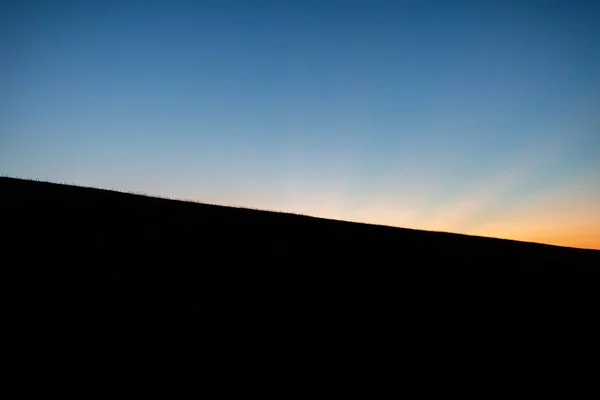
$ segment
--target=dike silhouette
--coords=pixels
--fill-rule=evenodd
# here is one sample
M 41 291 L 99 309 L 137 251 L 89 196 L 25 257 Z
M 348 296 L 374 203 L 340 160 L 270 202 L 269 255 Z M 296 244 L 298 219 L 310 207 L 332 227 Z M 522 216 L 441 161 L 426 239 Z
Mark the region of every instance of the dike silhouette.
M 239 310 L 268 308 L 283 316 L 310 304 L 321 316 L 369 310 L 370 315 L 402 312 L 414 315 L 448 315 L 449 310 L 470 310 L 468 314 L 485 313 L 512 304 L 512 309 L 526 314 L 543 303 L 547 313 L 558 308 L 549 305 L 594 304 L 600 267 L 600 251 L 473 236 L 340 221 L 285 213 L 212 205 L 49 182 L 2 177 L 0 181 L 0 207 L 4 235 L 2 257 L 6 270 L 16 274 L 15 285 L 31 303 L 31 307 L 49 310 L 86 310 L 92 307 L 98 311 L 128 313 L 145 311 L 190 312 L 199 315 L 225 309 L 240 316 Z

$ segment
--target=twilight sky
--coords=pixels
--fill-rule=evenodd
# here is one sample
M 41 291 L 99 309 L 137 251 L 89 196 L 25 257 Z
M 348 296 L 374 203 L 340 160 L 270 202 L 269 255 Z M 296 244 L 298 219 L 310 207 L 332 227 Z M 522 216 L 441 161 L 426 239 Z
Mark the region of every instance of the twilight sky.
M 600 249 L 600 2 L 575 0 L 431 1 L 326 0 L 268 1 L 74 1 L 0 0 L 0 174 L 197 200 L 203 202 L 293 212 L 338 219 Z

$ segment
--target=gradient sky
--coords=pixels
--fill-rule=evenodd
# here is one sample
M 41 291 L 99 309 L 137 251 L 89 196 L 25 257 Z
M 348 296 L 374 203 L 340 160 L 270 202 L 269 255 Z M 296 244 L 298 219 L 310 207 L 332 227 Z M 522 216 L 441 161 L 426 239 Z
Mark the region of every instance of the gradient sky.
M 600 1 L 426 1 L 307 1 L 60 1 L 0 1 L 0 174 L 72 183 L 222 204 L 292 212 L 338 219 L 600 249 Z

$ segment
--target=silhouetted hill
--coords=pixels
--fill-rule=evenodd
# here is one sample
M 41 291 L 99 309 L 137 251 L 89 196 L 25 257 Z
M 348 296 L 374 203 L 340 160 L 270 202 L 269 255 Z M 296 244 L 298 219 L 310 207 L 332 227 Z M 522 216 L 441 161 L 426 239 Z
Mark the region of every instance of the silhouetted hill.
M 308 302 L 319 301 L 334 314 L 343 309 L 359 309 L 367 304 L 379 304 L 382 310 L 402 303 L 405 310 L 459 307 L 498 306 L 531 296 L 577 297 L 579 302 L 591 300 L 592 293 L 584 288 L 595 286 L 600 266 L 600 251 L 579 249 L 481 237 L 346 222 L 289 214 L 195 203 L 82 187 L 2 177 L 0 181 L 0 203 L 4 241 L 3 264 L 26 279 L 23 284 L 35 287 L 49 300 L 66 293 L 71 307 L 78 303 L 77 296 L 90 300 L 90 293 L 96 293 L 95 307 L 131 307 L 201 312 L 214 306 L 256 304 L 280 305 L 285 313 Z

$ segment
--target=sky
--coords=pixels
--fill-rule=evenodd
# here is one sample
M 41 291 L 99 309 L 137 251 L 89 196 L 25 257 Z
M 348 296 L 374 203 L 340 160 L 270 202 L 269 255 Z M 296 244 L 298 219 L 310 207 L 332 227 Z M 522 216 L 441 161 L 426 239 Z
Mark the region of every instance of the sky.
M 280 1 L 132 1 L 0 0 L 0 174 L 193 200 L 208 203 L 290 212 L 336 219 L 600 249 L 600 2 L 575 0 L 433 1 L 326 0 Z

